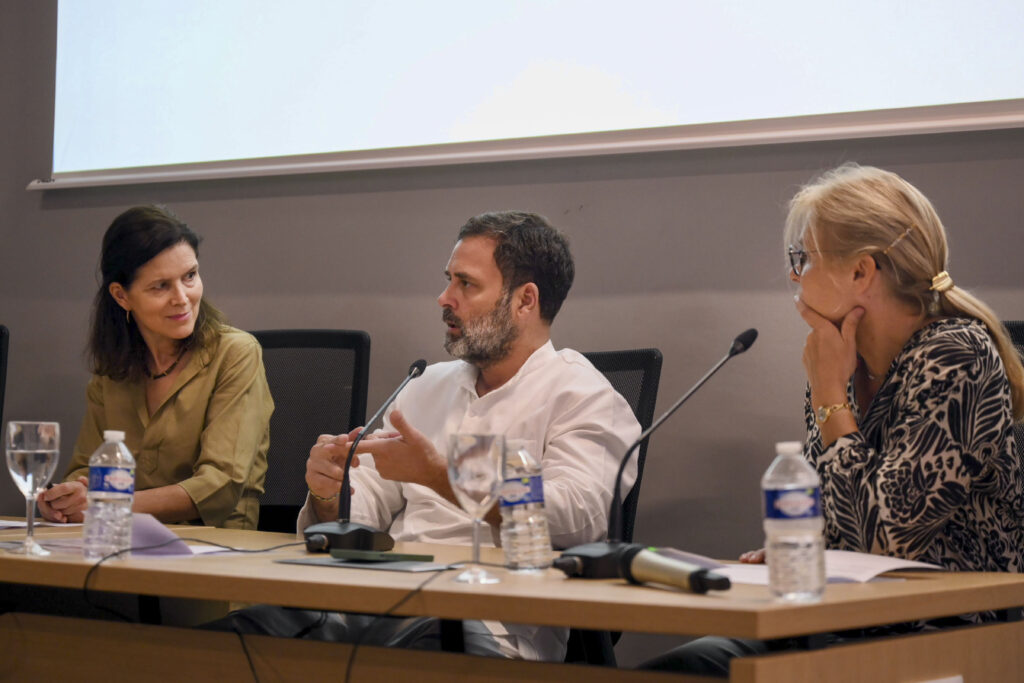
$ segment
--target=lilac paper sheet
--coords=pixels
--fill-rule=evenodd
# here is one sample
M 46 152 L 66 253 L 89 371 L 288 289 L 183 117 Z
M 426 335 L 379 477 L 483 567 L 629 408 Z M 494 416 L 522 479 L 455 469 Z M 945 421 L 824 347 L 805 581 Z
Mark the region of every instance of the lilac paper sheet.
M 142 513 L 133 513 L 131 544 L 132 548 L 149 548 L 144 550 L 133 550 L 132 555 L 149 556 L 192 555 L 193 553 L 190 547 L 170 530 L 150 514 Z M 150 548 L 163 543 L 168 543 L 160 547 Z

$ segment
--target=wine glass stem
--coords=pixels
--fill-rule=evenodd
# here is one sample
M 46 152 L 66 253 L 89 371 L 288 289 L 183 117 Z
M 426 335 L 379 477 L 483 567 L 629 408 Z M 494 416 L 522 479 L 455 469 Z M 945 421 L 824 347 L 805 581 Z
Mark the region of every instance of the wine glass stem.
M 25 541 L 26 548 L 34 544 L 34 512 L 35 500 L 34 496 L 28 495 L 26 498 L 26 515 L 27 533 Z
M 480 546 L 479 531 L 482 524 L 482 520 L 474 517 L 473 524 L 473 564 L 478 565 L 480 564 Z

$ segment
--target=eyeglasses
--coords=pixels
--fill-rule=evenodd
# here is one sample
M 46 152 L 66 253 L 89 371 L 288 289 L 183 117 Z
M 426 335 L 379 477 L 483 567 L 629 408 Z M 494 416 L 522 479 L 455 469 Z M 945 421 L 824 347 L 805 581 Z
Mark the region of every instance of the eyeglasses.
M 818 254 L 829 253 L 843 253 L 839 250 L 810 250 L 800 249 L 790 245 L 787 249 L 790 265 L 793 273 L 798 277 L 802 276 L 802 273 L 806 266 L 809 257 L 808 255 L 812 253 Z
M 800 277 L 807 263 L 809 253 L 838 253 L 834 250 L 810 250 L 800 249 L 790 244 L 787 249 L 787 253 L 792 271 L 795 276 Z M 911 233 L 914 226 L 913 224 L 898 236 L 884 249 L 879 252 L 881 255 L 888 256 L 889 252 Z M 881 266 L 876 256 L 872 256 L 875 260 L 876 265 Z
M 802 276 L 802 272 L 806 266 L 810 253 L 825 253 L 820 250 L 808 250 L 800 249 L 790 245 L 787 250 L 789 261 L 793 274 L 798 277 Z

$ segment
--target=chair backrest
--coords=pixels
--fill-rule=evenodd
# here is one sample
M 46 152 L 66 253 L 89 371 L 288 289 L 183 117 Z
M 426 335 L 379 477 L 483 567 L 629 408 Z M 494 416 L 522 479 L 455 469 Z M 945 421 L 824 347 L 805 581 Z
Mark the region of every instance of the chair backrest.
M 9 336 L 9 330 L 4 326 L 0 324 L 0 426 L 3 426 L 3 419 L 6 376 L 8 354 Z
M 593 352 L 583 353 L 588 359 L 609 381 L 616 390 L 622 395 L 633 410 L 642 430 L 646 430 L 652 423 L 657 396 L 663 357 L 660 351 L 654 348 L 629 350 Z M 642 476 L 648 443 L 644 442 L 637 451 L 637 479 L 623 502 L 622 541 L 632 542 Z
M 624 398 L 633 410 L 642 430 L 652 425 L 663 357 L 657 348 L 617 351 L 590 352 L 584 354 Z M 622 633 L 574 628 L 569 632 L 565 662 L 585 662 L 592 665 L 616 667 L 614 646 Z M 636 452 L 637 464 L 637 479 L 623 502 L 622 541 L 632 542 L 641 483 L 647 448 L 646 441 Z
M 370 338 L 364 331 L 341 330 L 267 330 L 252 332 L 263 348 L 264 365 L 275 408 L 270 423 L 270 445 L 264 494 L 261 498 L 259 530 L 294 532 L 298 513 L 306 496 L 305 463 L 310 449 L 320 434 L 345 432 L 365 423 L 369 368 Z
M 1017 351 L 1024 360 L 1024 321 L 1005 321 L 1003 322 Z M 1014 434 L 1016 449 L 1018 454 L 1023 461 L 1024 459 L 1024 422 L 1017 422 L 1014 426 Z

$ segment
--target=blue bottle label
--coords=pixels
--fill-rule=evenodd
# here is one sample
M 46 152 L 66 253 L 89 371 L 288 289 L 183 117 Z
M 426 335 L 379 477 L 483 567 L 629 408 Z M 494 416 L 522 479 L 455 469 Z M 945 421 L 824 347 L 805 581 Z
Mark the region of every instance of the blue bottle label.
M 521 477 L 506 479 L 502 487 L 500 505 L 506 507 L 536 503 L 544 504 L 543 483 L 541 474 L 528 477 Z
M 764 491 L 765 510 L 764 515 L 766 519 L 797 519 L 821 517 L 820 496 L 820 489 L 815 487 L 795 489 L 769 489 Z
M 127 493 L 133 494 L 135 481 L 134 468 L 110 467 L 89 467 L 89 492 L 96 492 Z

